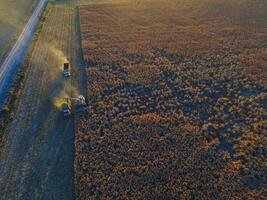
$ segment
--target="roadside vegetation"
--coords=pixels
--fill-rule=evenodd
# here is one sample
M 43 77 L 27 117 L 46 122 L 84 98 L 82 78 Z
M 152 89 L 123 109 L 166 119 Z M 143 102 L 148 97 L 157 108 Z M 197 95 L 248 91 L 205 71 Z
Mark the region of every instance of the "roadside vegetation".
M 38 0 L 28 0 L 12 1 L 0 0 L 0 28 L 1 26 L 0 33 L 0 64 L 2 63 L 7 55 L 7 54 L 17 39 L 22 30 L 24 26 L 27 22 L 31 15 L 33 10 L 38 2 Z
M 264 199 L 267 185 L 266 156 L 266 106 L 267 84 L 266 80 L 267 30 L 257 19 L 254 23 L 241 23 L 240 18 L 229 15 L 225 12 L 207 12 L 214 4 L 204 4 L 192 6 L 192 1 L 182 4 L 177 1 L 132 1 L 128 2 L 85 5 L 79 7 L 83 50 L 88 80 L 88 97 L 89 105 L 86 116 L 80 120 L 76 136 L 76 159 L 75 166 L 77 193 L 78 199 L 238 199 Z M 264 14 L 261 9 L 267 10 L 265 6 L 261 6 L 259 12 Z M 237 6 L 230 9 L 241 8 Z M 241 5 L 247 5 L 248 1 Z
M 46 16 L 47 13 L 49 9 L 47 9 L 47 11 L 43 13 L 42 14 L 40 18 L 40 22 L 36 32 L 34 36 L 33 41 L 28 51 L 27 56 L 24 62 L 22 67 L 19 69 L 17 73 L 6 100 L 4 105 L 2 109 L 0 109 L 0 155 L 4 142 L 5 134 L 7 131 L 9 126 L 13 119 L 14 119 L 19 102 L 26 79 L 27 73 L 29 66 L 29 62 L 32 57 L 32 54 L 34 50 L 43 26 Z

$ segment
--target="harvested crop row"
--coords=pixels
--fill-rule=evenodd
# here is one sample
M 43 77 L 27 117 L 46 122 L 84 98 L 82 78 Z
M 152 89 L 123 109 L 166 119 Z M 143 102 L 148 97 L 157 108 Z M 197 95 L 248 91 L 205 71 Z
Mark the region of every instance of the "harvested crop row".
M 43 20 L 43 27 L 36 39 L 34 48 L 31 56 L 28 62 L 29 66 L 26 80 L 15 118 L 11 125 L 1 160 L 0 174 L 0 189 L 1 197 L 5 199 L 36 199 L 40 198 L 73 199 L 74 193 L 74 178 L 73 169 L 74 147 L 74 119 L 65 120 L 60 111 L 55 107 L 54 102 L 57 97 L 64 89 L 66 84 L 71 84 L 71 80 L 64 80 L 62 73 L 63 62 L 68 59 L 74 67 L 73 52 L 69 50 L 75 44 L 75 38 L 71 37 L 75 34 L 73 25 L 74 19 L 74 11 L 71 6 L 62 4 L 59 5 L 55 4 L 49 4 Z

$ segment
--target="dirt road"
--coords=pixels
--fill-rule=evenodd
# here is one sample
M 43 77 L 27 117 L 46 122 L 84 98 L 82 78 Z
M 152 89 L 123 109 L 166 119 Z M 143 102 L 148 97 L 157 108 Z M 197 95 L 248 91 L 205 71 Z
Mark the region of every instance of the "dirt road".
M 73 4 L 48 5 L 46 13 L 46 20 L 37 41 L 31 58 L 26 82 L 15 119 L 11 125 L 4 149 L 0 162 L 0 199 L 60 199 L 74 199 L 74 170 L 73 166 L 74 154 L 74 117 L 67 119 L 63 117 L 60 111 L 55 105 L 57 98 L 63 92 L 68 92 L 65 88 L 71 88 L 71 93 L 79 93 L 77 82 L 77 75 L 79 69 L 75 69 L 77 48 L 75 24 L 75 10 Z M 61 66 L 66 59 L 72 64 L 74 71 L 72 77 L 66 80 L 63 76 Z
M 2 65 L 0 69 L 0 107 L 3 105 L 5 97 L 11 82 L 14 77 L 16 70 L 22 63 L 21 63 L 24 57 L 35 30 L 39 20 L 39 17 L 47 2 L 47 0 L 41 0 L 37 6 L 34 12 L 26 25 L 23 30 L 17 41 L 13 47 L 5 60 Z

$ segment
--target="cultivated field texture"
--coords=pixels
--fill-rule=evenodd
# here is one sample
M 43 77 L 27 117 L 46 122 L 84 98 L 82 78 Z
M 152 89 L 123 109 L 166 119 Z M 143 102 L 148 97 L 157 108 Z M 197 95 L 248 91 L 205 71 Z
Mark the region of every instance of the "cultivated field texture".
M 193 4 L 197 1 L 132 1 L 128 3 L 111 3 L 79 6 L 83 51 L 88 81 L 88 115 L 81 119 L 76 135 L 76 179 L 78 199 L 265 199 L 267 186 L 266 151 L 266 92 L 267 42 L 266 15 L 267 11 L 265 1 L 257 1 L 241 0 L 240 4 L 229 1 L 206 1 L 202 4 Z
M 33 10 L 38 2 L 37 0 L 26 0 L 14 1 L 0 0 L 0 54 L 0 65 L 3 61 L 3 60 L 7 54 L 13 44 L 16 40 L 19 34 L 24 26 L 31 15 Z
M 62 2 L 59 4 L 55 3 L 49 4 L 42 18 L 31 49 L 24 67 L 25 71 L 23 76 L 25 76 L 24 85 L 17 96 L 19 96 L 17 112 L 12 116 L 13 120 L 4 139 L 4 144 L 3 151 L 0 158 L 0 199 L 74 199 L 74 169 L 73 165 L 74 161 L 74 116 L 67 119 L 64 118 L 58 105 L 58 101 L 62 98 L 67 95 L 71 96 L 78 92 L 77 75 L 78 69 L 76 68 L 77 48 L 76 35 L 75 12 L 74 6 L 71 2 L 67 3 Z M 63 63 L 67 61 L 70 62 L 73 72 L 72 77 L 68 79 L 64 79 L 63 74 Z

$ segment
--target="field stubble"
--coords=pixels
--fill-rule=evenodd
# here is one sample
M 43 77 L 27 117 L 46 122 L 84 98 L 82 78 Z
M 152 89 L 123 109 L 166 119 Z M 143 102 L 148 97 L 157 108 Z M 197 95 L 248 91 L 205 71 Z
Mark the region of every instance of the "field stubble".
M 32 54 L 28 62 L 28 69 L 27 76 L 14 120 L 9 129 L 1 158 L 0 177 L 0 191 L 3 198 L 34 199 L 42 198 L 47 199 L 53 198 L 58 199 L 74 199 L 74 180 L 73 169 L 74 147 L 74 119 L 65 120 L 59 111 L 54 106 L 54 101 L 60 93 L 68 85 L 73 85 L 76 89 L 77 81 L 75 73 L 73 74 L 73 78 L 67 81 L 66 86 L 62 73 L 61 65 L 64 60 L 68 60 L 75 69 L 76 63 L 76 51 L 75 14 L 73 4 L 50 4 L 46 11 L 44 22 L 41 32 L 35 40 Z

